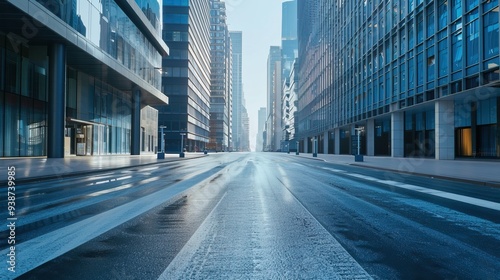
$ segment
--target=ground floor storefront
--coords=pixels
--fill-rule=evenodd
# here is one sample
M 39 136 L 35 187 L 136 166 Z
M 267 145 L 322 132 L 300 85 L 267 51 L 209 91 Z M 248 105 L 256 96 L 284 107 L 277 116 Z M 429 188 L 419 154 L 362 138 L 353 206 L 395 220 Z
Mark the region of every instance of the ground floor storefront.
M 127 84 L 117 79 L 110 79 L 107 74 L 69 63 L 68 51 L 63 44 L 35 45 L 24 44 L 21 48 L 15 48 L 6 36 L 0 33 L 0 157 L 49 157 L 110 155 L 117 154 L 136 154 L 155 151 L 158 137 L 158 111 L 142 102 L 147 95 L 131 82 Z M 99 65 L 99 61 L 89 61 L 94 66 L 104 70 L 106 65 Z
M 373 156 L 412 157 L 420 157 L 440 159 L 471 158 L 483 158 L 500 159 L 500 98 L 496 89 L 489 89 L 486 93 L 478 91 L 465 95 L 447 98 L 401 110 L 394 111 L 377 117 L 337 128 L 299 140 L 301 152 L 350 155 L 358 154 Z

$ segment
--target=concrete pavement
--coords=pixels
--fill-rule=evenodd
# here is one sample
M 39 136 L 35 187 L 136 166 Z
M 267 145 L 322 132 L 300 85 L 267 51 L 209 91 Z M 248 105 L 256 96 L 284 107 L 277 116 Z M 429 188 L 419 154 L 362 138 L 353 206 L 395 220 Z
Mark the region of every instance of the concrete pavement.
M 133 156 L 129 155 L 95 156 L 71 156 L 59 159 L 48 159 L 44 157 L 36 158 L 0 158 L 0 182 L 7 182 L 8 171 L 8 167 L 15 166 L 15 180 L 20 181 L 32 181 L 40 179 L 52 179 L 72 175 L 91 173 L 101 171 L 125 168 L 132 166 L 140 166 L 178 160 L 185 160 L 205 156 L 203 153 L 185 153 L 185 158 L 179 158 L 179 154 L 165 154 L 165 159 L 157 159 L 157 154 L 149 154 Z

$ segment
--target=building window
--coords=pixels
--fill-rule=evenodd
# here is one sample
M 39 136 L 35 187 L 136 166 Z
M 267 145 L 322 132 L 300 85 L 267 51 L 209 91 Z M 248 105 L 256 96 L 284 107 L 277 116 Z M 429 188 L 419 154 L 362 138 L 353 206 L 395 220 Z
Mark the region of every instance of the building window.
M 417 72 L 416 70 L 417 78 L 417 86 L 423 85 L 424 75 L 424 58 L 423 53 L 419 53 L 417 56 Z
M 435 79 L 435 61 L 434 48 L 432 47 L 428 49 L 427 54 L 427 82 L 429 82 Z
M 448 23 L 448 0 L 440 0 L 438 8 L 438 14 L 439 18 L 438 25 L 439 30 L 443 29 L 443 28 L 447 27 Z
M 413 89 L 415 85 L 415 60 L 413 57 L 408 60 L 408 89 Z
M 438 56 L 439 60 L 438 63 L 439 73 L 439 77 L 447 76 L 448 72 L 448 53 L 447 40 L 443 40 L 438 43 Z
M 467 48 L 466 52 L 467 52 L 466 60 L 467 66 L 470 66 L 478 63 L 479 61 L 479 21 L 475 19 L 472 23 L 468 24 L 466 29 L 467 35 Z M 498 45 L 498 40 L 497 42 L 497 47 Z
M 484 48 L 483 50 L 484 54 L 484 59 L 488 59 L 499 54 L 499 38 L 498 11 L 492 11 L 484 15 L 484 22 L 483 20 L 484 28 L 484 34 L 483 38 Z
M 164 14 L 163 17 L 163 23 L 166 24 L 188 24 L 188 14 Z
M 434 35 L 435 34 L 434 23 L 434 6 L 430 6 L 427 10 L 427 19 L 426 23 L 427 25 L 427 38 Z
M 408 25 L 408 48 L 410 49 L 414 48 L 414 42 L 415 44 L 414 35 L 414 30 L 415 26 L 413 22 L 413 19 L 410 19 L 410 21 Z
M 473 9 L 478 6 L 478 0 L 466 0 L 466 12 L 468 12 L 472 10 Z
M 452 71 L 457 71 L 462 69 L 462 58 L 463 54 L 462 37 L 462 32 L 461 32 L 454 34 L 452 37 L 452 63 L 453 61 L 452 67 Z
M 451 0 L 451 20 L 454 21 L 462 16 L 462 0 Z
M 402 63 L 400 66 L 400 78 L 401 76 L 400 89 L 402 94 L 405 93 L 406 89 L 406 72 L 405 63 Z
M 419 13 L 417 16 L 417 44 L 423 42 L 424 34 L 424 28 L 423 13 Z

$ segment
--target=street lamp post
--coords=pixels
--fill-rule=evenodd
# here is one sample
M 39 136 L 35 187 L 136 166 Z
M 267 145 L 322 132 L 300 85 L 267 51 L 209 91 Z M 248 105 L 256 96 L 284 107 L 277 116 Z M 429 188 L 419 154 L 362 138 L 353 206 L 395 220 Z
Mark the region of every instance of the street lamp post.
M 163 146 L 165 145 L 164 138 L 164 133 L 163 129 L 167 127 L 162 125 L 160 126 L 161 132 L 161 151 L 162 153 L 166 152 L 164 150 L 165 147 Z
M 313 146 L 313 157 L 317 157 L 317 140 L 316 135 L 315 137 L 311 139 Z
M 163 129 L 167 127 L 163 125 L 162 125 L 158 128 L 160 128 L 161 138 L 161 150 L 158 154 L 157 152 L 157 158 L 160 159 L 164 159 L 165 155 L 164 148 L 164 134 Z
M 357 155 L 355 155 L 355 162 L 363 162 L 363 155 L 360 154 L 360 139 L 361 133 L 364 129 L 362 127 L 358 127 L 356 128 L 355 128 L 357 135 Z
M 185 157 L 184 148 L 183 139 L 186 134 L 187 133 L 180 133 L 181 137 L 181 150 L 179 155 L 182 159 L 183 158 Z
M 299 155 L 299 141 L 296 141 L 296 155 Z

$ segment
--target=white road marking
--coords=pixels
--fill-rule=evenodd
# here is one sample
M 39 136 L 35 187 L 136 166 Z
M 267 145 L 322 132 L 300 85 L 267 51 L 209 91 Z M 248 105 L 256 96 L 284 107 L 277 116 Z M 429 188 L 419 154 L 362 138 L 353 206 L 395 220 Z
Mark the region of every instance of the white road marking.
M 265 169 L 265 167 L 256 165 L 256 169 L 249 172 L 245 168 L 229 182 L 228 190 L 158 279 L 217 279 L 221 278 L 268 279 L 373 279 L 338 242 L 291 193 L 285 185 L 290 183 L 283 169 L 278 166 L 278 172 Z M 243 182 L 237 179 L 245 176 L 247 180 Z
M 343 174 L 351 177 L 360 178 L 365 180 L 372 181 L 400 188 L 428 194 L 452 200 L 469 204 L 486 208 L 498 211 L 500 211 L 500 203 L 490 201 L 461 195 L 423 187 L 389 180 L 384 180 L 378 179 L 374 177 L 344 171 Z M 329 168 L 322 168 L 322 169 L 330 171 L 339 173 L 339 171 L 335 169 Z
M 225 169 L 222 169 L 215 172 L 206 178 L 201 180 L 196 177 L 201 174 L 196 174 L 178 183 L 172 185 L 159 191 L 135 200 L 102 213 L 59 229 L 18 244 L 16 242 L 16 259 L 20 260 L 15 272 L 11 277 L 17 277 L 45 263 L 110 230 L 133 218 L 146 212 L 159 205 L 179 198 L 187 191 L 208 182 Z M 9 252 L 9 249 L 0 250 L 0 255 L 6 256 Z
M 113 188 L 100 191 L 92 193 L 86 196 L 94 197 L 106 194 L 113 192 L 130 188 L 134 185 L 132 184 L 126 184 L 121 186 Z

